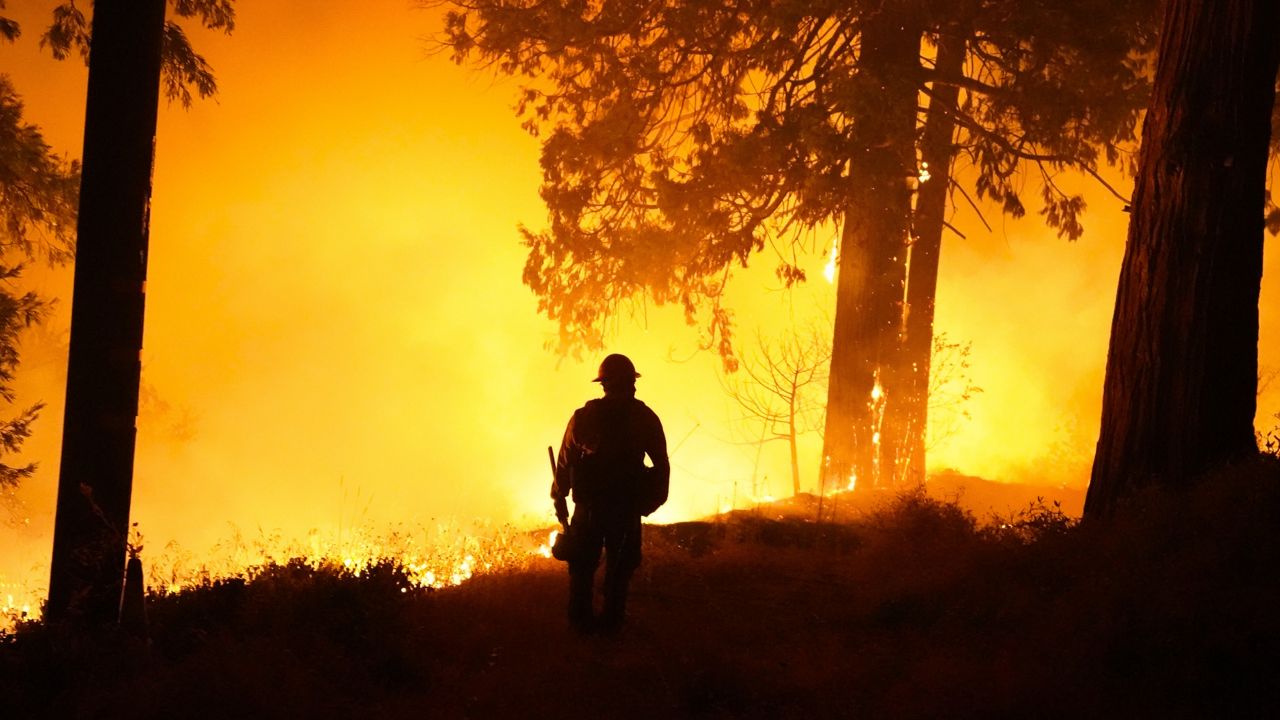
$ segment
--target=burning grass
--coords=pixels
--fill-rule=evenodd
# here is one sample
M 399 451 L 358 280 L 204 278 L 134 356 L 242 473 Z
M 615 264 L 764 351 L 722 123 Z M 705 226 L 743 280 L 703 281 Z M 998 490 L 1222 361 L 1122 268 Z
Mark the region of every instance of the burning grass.
M 580 638 L 568 632 L 563 615 L 563 565 L 533 555 L 522 569 L 478 575 L 460 586 L 431 589 L 400 561 L 374 562 L 359 568 L 294 560 L 268 563 L 251 577 L 216 579 L 150 601 L 151 645 L 110 637 L 78 638 L 36 622 L 0 644 L 0 681 L 11 716 L 258 717 L 673 717 L 1252 716 L 1274 714 L 1280 699 L 1274 680 L 1280 670 L 1280 530 L 1280 471 L 1274 462 L 1233 469 L 1186 493 L 1143 497 L 1140 511 L 1084 526 L 1044 504 L 982 524 L 958 505 L 919 495 L 902 496 L 872 512 L 829 524 L 743 513 L 718 521 L 649 527 L 643 565 L 634 583 L 631 620 L 620 639 Z
M 230 580 L 251 581 L 263 573 L 283 565 L 303 565 L 317 571 L 359 576 L 377 566 L 394 565 L 404 577 L 405 587 L 437 589 L 459 585 L 480 573 L 525 569 L 538 553 L 550 557 L 546 532 L 530 533 L 506 524 L 473 523 L 465 525 L 450 521 L 431 524 L 377 529 L 366 525 L 329 533 L 313 530 L 302 539 L 290 539 L 279 531 L 259 531 L 250 537 L 232 525 L 229 536 L 201 555 L 172 542 L 157 551 L 148 550 L 144 538 L 135 532 L 130 544 L 142 549 L 147 589 L 154 595 L 172 595 Z M 39 618 L 39 600 L 46 592 L 41 581 L 7 582 L 0 576 L 0 634 Z M 32 569 L 31 578 L 48 579 L 46 564 Z
M 199 560 L 177 545 L 168 545 L 150 565 L 147 587 L 170 595 L 218 580 L 237 578 L 251 580 L 263 571 L 283 565 L 302 564 L 315 570 L 342 571 L 356 577 L 379 566 L 394 565 L 403 576 L 406 587 L 436 589 L 459 585 L 480 573 L 524 568 L 538 548 L 534 535 L 507 525 L 473 524 L 466 528 L 455 523 L 441 523 L 430 526 L 398 527 L 382 530 L 361 526 L 331 535 L 312 530 L 304 540 L 288 540 L 281 534 L 259 532 L 256 538 L 246 539 L 238 530 L 214 548 L 209 558 Z

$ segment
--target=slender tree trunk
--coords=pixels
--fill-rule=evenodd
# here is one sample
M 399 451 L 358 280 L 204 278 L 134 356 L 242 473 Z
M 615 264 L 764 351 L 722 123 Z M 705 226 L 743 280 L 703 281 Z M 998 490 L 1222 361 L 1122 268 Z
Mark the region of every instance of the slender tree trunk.
M 1258 307 L 1262 265 L 1265 175 L 1277 70 L 1280 13 L 1274 0 L 1173 0 L 1166 6 L 1152 104 L 1146 118 L 1131 221 L 1114 314 L 1104 390 L 1101 430 L 1085 510 L 1087 517 L 1108 514 L 1125 493 L 1148 482 L 1176 486 L 1217 463 L 1257 452 L 1253 427 L 1257 373 Z
M 921 141 L 921 160 L 931 177 L 921 183 L 917 194 L 908 267 L 906 325 L 901 368 L 905 375 L 904 390 L 895 398 L 889 398 L 887 411 L 904 433 L 902 444 L 906 454 L 904 482 L 909 485 L 923 484 L 925 480 L 926 458 L 925 442 L 927 429 L 929 389 L 937 281 L 954 145 L 955 117 L 960 89 L 954 85 L 934 84 Z M 956 77 L 963 75 L 966 46 L 964 37 L 941 36 L 937 50 L 936 67 L 940 75 Z
M 911 179 L 915 174 L 915 136 L 917 88 L 912 68 L 918 68 L 921 34 L 908 11 L 886 1 L 880 10 L 869 12 L 862 32 L 858 79 L 849 93 L 857 135 L 855 153 L 850 159 L 850 201 L 843 222 L 822 468 L 822 484 L 844 487 L 852 482 L 863 488 L 889 483 L 896 474 L 898 459 L 895 431 L 883 432 L 885 397 L 893 397 L 899 386 L 895 369 L 902 326 L 903 285 L 911 207 Z M 882 390 L 872 397 L 877 383 Z
M 788 417 L 788 428 L 789 432 L 788 441 L 790 453 L 791 471 L 793 490 L 793 496 L 800 494 L 800 477 L 798 460 L 796 414 L 797 410 L 796 406 L 797 402 L 796 398 L 799 391 L 793 375 Z
M 51 620 L 74 619 L 96 625 L 117 619 L 126 560 L 139 383 L 152 170 L 159 87 L 160 49 L 165 0 L 96 0 L 93 18 L 73 296 L 67 394 L 47 616 Z

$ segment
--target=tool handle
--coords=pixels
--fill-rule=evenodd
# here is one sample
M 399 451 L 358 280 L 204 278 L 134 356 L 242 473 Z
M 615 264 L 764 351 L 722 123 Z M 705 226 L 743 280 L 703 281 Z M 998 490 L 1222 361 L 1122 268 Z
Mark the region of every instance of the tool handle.
M 567 532 L 569 523 L 568 520 L 568 511 L 567 504 L 564 498 L 557 498 L 555 502 L 556 515 L 564 530 Z M 557 463 L 553 448 L 548 445 L 548 455 L 553 477 L 553 485 L 558 481 L 557 474 Z

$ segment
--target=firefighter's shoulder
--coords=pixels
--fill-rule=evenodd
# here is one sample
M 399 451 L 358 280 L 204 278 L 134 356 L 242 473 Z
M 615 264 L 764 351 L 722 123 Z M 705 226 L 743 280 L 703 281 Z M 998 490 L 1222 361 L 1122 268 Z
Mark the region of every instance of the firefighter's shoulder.
M 642 401 L 638 399 L 635 399 L 634 412 L 642 417 L 646 420 L 661 424 L 659 418 L 655 411 L 650 408 Z

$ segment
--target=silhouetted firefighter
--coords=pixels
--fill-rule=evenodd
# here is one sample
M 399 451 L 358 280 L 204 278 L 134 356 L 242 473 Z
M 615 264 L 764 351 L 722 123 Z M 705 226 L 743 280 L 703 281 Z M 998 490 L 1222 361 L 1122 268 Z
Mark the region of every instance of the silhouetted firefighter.
M 568 525 L 570 582 L 568 612 L 570 624 L 581 632 L 616 632 L 624 620 L 628 582 L 641 560 L 641 518 L 659 508 L 667 499 L 670 471 L 664 432 L 656 414 L 635 397 L 637 372 L 632 362 L 621 354 L 611 354 L 602 361 L 595 382 L 601 382 L 605 395 L 575 411 L 567 427 L 559 453 L 556 474 L 551 491 L 559 521 Z M 593 599 L 594 579 L 602 548 L 606 556 L 603 612 L 596 622 Z M 570 523 L 566 499 L 572 494 L 574 514 Z M 643 465 L 647 454 L 653 467 Z

